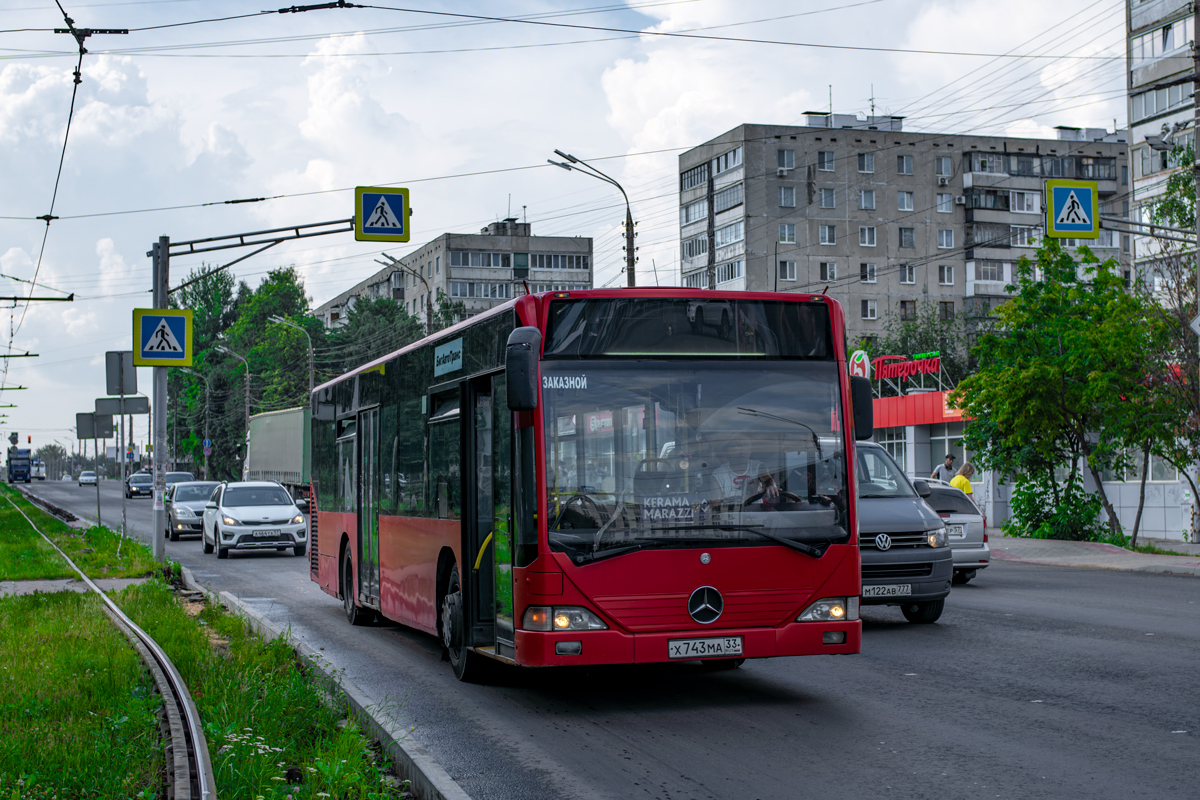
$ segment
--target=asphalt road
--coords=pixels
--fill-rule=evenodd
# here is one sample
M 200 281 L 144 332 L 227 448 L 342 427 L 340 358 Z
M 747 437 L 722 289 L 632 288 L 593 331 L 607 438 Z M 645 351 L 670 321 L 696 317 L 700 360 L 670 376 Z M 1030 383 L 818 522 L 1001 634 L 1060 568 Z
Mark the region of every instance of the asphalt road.
M 398 717 L 474 798 L 758 798 L 1194 798 L 1200 781 L 1200 578 L 995 563 L 966 587 L 955 587 L 938 625 L 907 625 L 897 609 L 866 608 L 862 655 L 752 661 L 733 673 L 706 674 L 692 665 L 504 672 L 493 686 L 458 685 L 433 638 L 391 625 L 355 630 L 346 625 L 340 605 L 309 582 L 306 559 L 272 553 L 235 554 L 220 563 L 194 539 L 167 544 L 167 551 L 212 588 L 234 593 L 317 649 Z M 46 482 L 31 488 L 57 504 L 94 517 L 94 489 Z M 150 501 L 130 501 L 130 529 L 143 534 L 150 528 Z M 102 486 L 105 520 L 120 519 L 120 486 Z

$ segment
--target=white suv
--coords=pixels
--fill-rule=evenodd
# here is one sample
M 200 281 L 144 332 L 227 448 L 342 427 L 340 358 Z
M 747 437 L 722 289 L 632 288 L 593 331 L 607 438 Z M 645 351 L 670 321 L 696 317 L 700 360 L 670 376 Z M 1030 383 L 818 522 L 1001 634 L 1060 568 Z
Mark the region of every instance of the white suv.
M 308 540 L 305 519 L 299 505 L 307 505 L 303 500 L 296 502 L 280 484 L 272 482 L 238 482 L 219 485 L 205 507 L 201 528 L 204 553 L 212 553 L 215 548 L 219 559 L 227 558 L 230 550 L 267 549 L 285 550 L 290 546 L 297 557 L 305 554 Z

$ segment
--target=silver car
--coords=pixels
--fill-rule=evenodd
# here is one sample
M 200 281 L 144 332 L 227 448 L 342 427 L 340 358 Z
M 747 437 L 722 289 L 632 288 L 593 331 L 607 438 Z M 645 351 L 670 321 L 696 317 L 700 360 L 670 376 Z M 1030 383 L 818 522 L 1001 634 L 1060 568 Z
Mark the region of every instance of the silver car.
M 92 471 L 82 471 L 78 479 L 78 485 L 82 487 L 86 485 L 96 485 L 98 481 L 96 472 Z
M 947 528 L 949 544 L 953 555 L 953 584 L 960 585 L 967 583 L 975 577 L 978 570 L 989 566 L 991 558 L 990 549 L 982 515 L 972 501 L 964 492 L 945 483 L 930 481 L 931 495 L 925 498 L 927 504 L 941 517 Z
M 166 489 L 164 500 L 167 522 L 166 536 L 172 541 L 178 541 L 180 535 L 200 535 L 205 506 L 212 496 L 214 491 L 220 484 L 216 482 L 201 482 L 191 481 L 175 483 Z
M 212 553 L 215 548 L 219 559 L 227 558 L 230 550 L 271 549 L 283 551 L 291 547 L 296 556 L 304 556 L 308 542 L 305 518 L 299 506 L 305 501 L 295 501 L 280 484 L 272 482 L 236 482 L 219 485 L 205 506 L 201 532 L 204 553 Z

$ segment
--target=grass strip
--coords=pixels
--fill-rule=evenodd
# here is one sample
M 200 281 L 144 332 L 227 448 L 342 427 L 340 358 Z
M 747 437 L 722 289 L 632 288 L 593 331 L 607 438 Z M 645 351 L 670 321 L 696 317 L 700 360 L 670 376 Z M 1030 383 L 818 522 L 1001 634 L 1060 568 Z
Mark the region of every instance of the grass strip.
M 162 703 L 136 651 L 102 611 L 102 601 L 93 594 L 62 592 L 0 598 L 0 799 L 147 798 L 146 787 L 158 787 L 164 773 L 163 751 L 156 714 Z
M 7 485 L 0 484 L 0 493 L 13 502 L 91 578 L 120 578 L 146 576 L 158 568 L 150 548 L 133 539 L 124 539 L 116 532 L 97 526 L 82 530 L 75 529 L 31 503 L 21 494 Z M 77 577 L 66 563 L 7 501 L 0 499 L 0 580 L 48 580 Z
M 219 606 L 178 601 L 171 587 L 159 579 L 125 589 L 116 598 L 128 615 L 160 643 L 187 682 L 202 718 L 221 797 L 258 799 L 279 798 L 340 798 L 368 800 L 408 796 L 382 753 L 344 707 L 332 705 L 324 677 L 303 665 L 284 638 L 266 641 L 252 631 L 245 620 Z

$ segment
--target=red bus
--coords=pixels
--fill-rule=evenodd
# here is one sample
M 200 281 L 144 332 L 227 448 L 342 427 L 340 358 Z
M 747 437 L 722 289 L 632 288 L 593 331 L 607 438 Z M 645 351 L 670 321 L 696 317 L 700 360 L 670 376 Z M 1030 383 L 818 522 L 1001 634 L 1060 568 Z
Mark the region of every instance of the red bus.
M 734 668 L 747 658 L 860 652 L 860 580 L 852 441 L 871 436 L 870 384 L 846 372 L 842 308 L 828 296 L 671 289 L 560 292 L 523 296 L 363 366 L 313 390 L 311 576 L 325 592 L 341 599 L 352 625 L 381 617 L 440 637 L 458 678 L 477 676 L 491 661 L 530 666 L 641 663 L 700 659 L 714 669 Z

